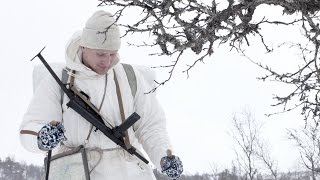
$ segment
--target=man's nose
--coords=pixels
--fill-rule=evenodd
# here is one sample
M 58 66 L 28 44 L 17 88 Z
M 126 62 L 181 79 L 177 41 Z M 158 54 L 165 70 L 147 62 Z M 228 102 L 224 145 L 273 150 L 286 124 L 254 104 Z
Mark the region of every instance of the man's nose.
M 102 58 L 102 63 L 109 65 L 111 62 L 111 55 L 105 55 L 103 59 Z

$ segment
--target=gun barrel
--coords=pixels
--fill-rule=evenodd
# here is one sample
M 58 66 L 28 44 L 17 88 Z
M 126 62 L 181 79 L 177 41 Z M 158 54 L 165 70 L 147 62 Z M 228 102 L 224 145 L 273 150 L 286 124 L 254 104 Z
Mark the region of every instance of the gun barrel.
M 140 154 L 135 150 L 133 154 L 136 156 L 145 163 L 147 164 L 150 162 L 146 159 Z

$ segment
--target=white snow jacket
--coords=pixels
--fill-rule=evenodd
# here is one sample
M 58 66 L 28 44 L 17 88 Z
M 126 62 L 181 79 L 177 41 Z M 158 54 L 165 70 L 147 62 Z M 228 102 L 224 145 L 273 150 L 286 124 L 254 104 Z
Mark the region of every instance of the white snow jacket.
M 132 145 L 138 148 L 142 146 L 155 166 L 160 170 L 160 161 L 161 157 L 166 156 L 166 149 L 172 149 L 166 129 L 165 115 L 154 94 L 145 94 L 150 88 L 139 71 L 135 70 L 137 81 L 137 91 L 135 97 L 132 96 L 130 87 L 124 70 L 118 59 L 106 75 L 99 75 L 82 64 L 79 55 L 79 47 L 80 33 L 76 33 L 68 44 L 66 51 L 66 63 L 68 68 L 76 70 L 75 82 L 75 86 L 89 96 L 92 103 L 97 107 L 99 107 L 103 98 L 106 78 L 107 78 L 107 84 L 104 101 L 100 113 L 104 116 L 111 120 L 111 124 L 115 126 L 122 123 L 119 108 L 114 79 L 113 69 L 115 71 L 119 84 L 123 101 L 124 110 L 126 118 L 136 111 L 141 117 L 128 132 L 130 141 Z M 96 148 L 104 150 L 109 149 L 118 148 L 118 150 L 110 151 L 104 151 L 100 163 L 95 167 L 90 176 L 92 180 L 98 180 L 113 179 L 121 180 L 134 179 L 145 180 L 155 179 L 150 166 L 142 162 L 134 156 L 132 156 L 123 150 L 119 150 L 118 146 L 99 131 L 92 132 L 88 142 L 85 141 L 90 130 L 90 124 L 78 114 L 70 108 L 67 108 L 68 97 L 64 95 L 63 105 L 61 106 L 61 93 L 60 88 L 50 74 L 41 81 L 39 86 L 36 90 L 27 111 L 24 116 L 20 130 L 27 130 L 37 132 L 46 124 L 53 120 L 62 121 L 66 130 L 65 135 L 68 139 L 64 143 L 66 147 L 76 147 L 83 144 L 87 148 Z M 32 152 L 42 152 L 37 145 L 37 136 L 28 134 L 20 134 L 20 139 L 23 146 L 28 150 Z M 88 152 L 88 159 L 89 169 L 95 165 L 99 160 L 99 156 L 92 152 Z M 53 152 L 55 154 L 63 151 L 65 147 L 58 146 Z M 56 74 L 61 77 L 62 70 Z

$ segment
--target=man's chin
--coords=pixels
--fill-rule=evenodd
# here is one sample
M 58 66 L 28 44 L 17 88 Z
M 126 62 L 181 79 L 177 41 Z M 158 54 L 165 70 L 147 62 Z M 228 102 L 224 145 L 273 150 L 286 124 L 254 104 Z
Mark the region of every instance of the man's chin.
M 106 70 L 100 70 L 95 72 L 100 75 L 104 75 L 107 74 L 107 73 L 109 69 L 104 69 Z

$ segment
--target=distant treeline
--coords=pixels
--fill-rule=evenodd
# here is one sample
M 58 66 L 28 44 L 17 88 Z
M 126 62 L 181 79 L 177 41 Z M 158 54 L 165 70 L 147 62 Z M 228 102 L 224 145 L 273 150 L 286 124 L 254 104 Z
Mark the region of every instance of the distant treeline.
M 42 175 L 44 174 L 44 170 L 43 167 L 32 165 L 28 165 L 25 163 L 23 163 L 15 162 L 13 158 L 8 157 L 4 159 L 5 160 L 0 159 L 0 180 L 41 180 Z
M 0 159 L 0 180 L 41 180 L 44 174 L 44 167 L 40 166 L 32 165 L 28 165 L 25 163 L 15 162 L 14 158 L 8 157 L 4 159 Z M 179 179 L 184 180 L 210 180 L 209 175 L 202 175 L 196 174 L 198 175 L 184 175 Z M 166 180 L 168 179 L 166 175 L 162 174 L 158 171 L 154 170 L 155 175 L 157 179 L 158 180 Z
M 32 165 L 28 165 L 25 163 L 16 162 L 13 158 L 8 157 L 4 159 L 0 159 L 0 180 L 41 180 L 44 173 L 44 168 L 41 166 Z M 179 180 L 245 180 L 245 177 L 240 177 L 236 175 L 227 169 L 221 172 L 213 174 L 202 174 L 186 175 L 182 175 Z M 292 173 L 281 173 L 280 177 L 276 180 L 310 180 L 310 176 L 306 173 L 290 172 Z M 158 180 L 168 180 L 167 176 L 163 174 L 158 171 L 154 170 L 154 173 L 157 179 Z M 273 180 L 273 179 L 266 177 L 261 176 L 257 176 L 257 180 Z

